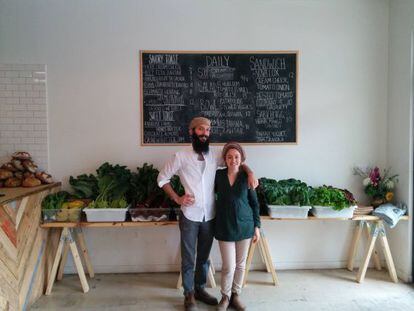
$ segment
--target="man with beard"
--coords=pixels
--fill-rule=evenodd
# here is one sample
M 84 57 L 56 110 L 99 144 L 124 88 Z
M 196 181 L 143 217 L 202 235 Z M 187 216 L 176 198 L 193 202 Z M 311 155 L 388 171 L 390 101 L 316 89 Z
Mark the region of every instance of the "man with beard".
M 190 122 L 189 133 L 192 138 L 192 147 L 188 147 L 177 152 L 166 164 L 158 176 L 158 184 L 167 194 L 173 200 L 181 207 L 179 226 L 181 234 L 181 270 L 185 297 L 184 302 L 185 310 L 196 310 L 196 299 L 210 305 L 217 305 L 218 301 L 205 290 L 209 265 L 209 255 L 214 237 L 214 219 L 215 215 L 214 198 L 214 184 L 216 171 L 219 166 L 225 166 L 219 148 L 209 148 L 209 142 L 211 122 L 205 117 L 196 117 Z M 177 173 L 186 193 L 179 197 L 170 184 L 170 180 Z M 259 185 L 251 170 L 244 164 L 243 168 L 248 174 L 249 186 L 255 188 Z M 195 272 L 194 265 L 195 260 Z

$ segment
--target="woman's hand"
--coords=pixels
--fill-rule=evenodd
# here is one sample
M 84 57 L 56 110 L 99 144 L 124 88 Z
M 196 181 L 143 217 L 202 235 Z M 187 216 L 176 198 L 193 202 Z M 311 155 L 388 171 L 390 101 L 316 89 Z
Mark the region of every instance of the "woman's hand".
M 260 239 L 260 228 L 256 227 L 255 226 L 255 230 L 252 240 L 253 238 L 253 243 L 257 243 Z

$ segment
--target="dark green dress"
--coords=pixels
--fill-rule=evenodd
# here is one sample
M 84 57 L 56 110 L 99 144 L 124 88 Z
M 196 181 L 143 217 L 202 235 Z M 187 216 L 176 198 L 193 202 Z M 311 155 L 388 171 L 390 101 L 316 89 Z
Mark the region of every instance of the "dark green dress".
M 232 187 L 227 176 L 227 168 L 216 172 L 215 182 L 216 202 L 215 235 L 215 239 L 223 241 L 238 241 L 250 238 L 254 235 L 254 227 L 260 227 L 259 205 L 255 191 L 248 189 L 248 180 L 247 175 L 244 171 L 240 171 Z

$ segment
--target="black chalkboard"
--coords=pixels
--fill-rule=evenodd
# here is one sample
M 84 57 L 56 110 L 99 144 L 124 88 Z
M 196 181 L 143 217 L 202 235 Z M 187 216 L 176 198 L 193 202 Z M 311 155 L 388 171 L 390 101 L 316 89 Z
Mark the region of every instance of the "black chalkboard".
M 297 52 L 188 52 L 166 51 L 140 51 L 142 135 L 141 145 L 176 144 L 189 143 L 188 124 L 194 116 L 204 116 L 212 121 L 211 141 L 217 143 L 236 141 L 244 143 L 297 143 Z

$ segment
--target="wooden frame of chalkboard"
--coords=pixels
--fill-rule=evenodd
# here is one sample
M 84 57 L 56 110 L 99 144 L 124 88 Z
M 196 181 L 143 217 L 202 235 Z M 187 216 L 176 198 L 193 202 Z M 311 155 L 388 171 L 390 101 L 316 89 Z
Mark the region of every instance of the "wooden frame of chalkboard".
M 187 125 L 194 116 L 204 116 L 212 120 L 212 131 L 211 140 L 212 144 L 219 145 L 231 140 L 248 145 L 264 144 L 269 145 L 298 145 L 298 99 L 299 51 L 193 51 L 139 50 L 139 57 L 141 132 L 141 146 L 161 146 L 191 144 Z

